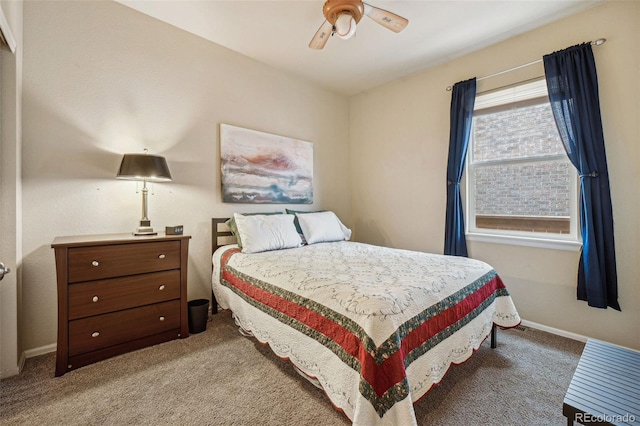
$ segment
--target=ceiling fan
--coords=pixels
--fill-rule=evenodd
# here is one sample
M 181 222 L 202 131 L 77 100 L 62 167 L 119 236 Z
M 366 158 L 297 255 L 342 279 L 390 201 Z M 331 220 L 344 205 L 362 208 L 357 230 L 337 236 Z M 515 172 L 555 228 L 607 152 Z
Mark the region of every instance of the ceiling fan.
M 320 27 L 309 44 L 309 48 L 321 50 L 325 45 L 329 37 L 334 34 L 343 39 L 347 39 L 354 35 L 356 30 L 356 26 L 364 14 L 381 25 L 397 33 L 403 30 L 408 25 L 408 20 L 389 11 L 372 6 L 359 0 L 327 0 L 323 7 L 323 13 L 326 19 Z

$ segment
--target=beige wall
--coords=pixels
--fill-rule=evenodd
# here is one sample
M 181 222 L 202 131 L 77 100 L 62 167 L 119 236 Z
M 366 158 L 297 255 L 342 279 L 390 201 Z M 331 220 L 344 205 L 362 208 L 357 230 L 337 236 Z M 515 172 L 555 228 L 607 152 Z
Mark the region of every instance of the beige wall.
M 575 299 L 578 252 L 474 242 L 469 243 L 470 255 L 491 263 L 504 279 L 523 318 L 532 322 L 586 336 L 640 349 L 640 243 L 640 192 L 638 188 L 640 164 L 640 88 L 637 77 L 640 71 L 640 2 L 613 1 L 431 69 L 353 97 L 350 103 L 350 167 L 352 190 L 352 222 L 356 239 L 377 244 L 442 253 L 444 237 L 447 151 L 448 147 L 450 94 L 445 87 L 474 76 L 482 76 L 532 61 L 544 55 L 582 42 L 604 37 L 608 43 L 594 49 L 598 69 L 601 105 L 611 183 L 615 225 L 621 312 L 591 308 Z M 482 91 L 544 74 L 542 64 L 479 82 L 478 90 Z
M 314 143 L 314 205 L 304 207 L 333 209 L 348 224 L 350 220 L 350 197 L 348 179 L 348 100 L 168 25 L 112 1 L 68 2 L 28 1 L 24 7 L 24 275 L 24 345 L 27 351 L 56 343 L 56 284 L 52 241 L 55 236 L 132 231 L 140 217 L 141 200 L 134 183 L 114 179 L 123 152 L 141 152 L 144 147 L 167 158 L 174 180 L 168 184 L 156 184 L 150 200 L 149 215 L 153 226 L 161 230 L 165 225 L 184 224 L 185 233 L 191 235 L 188 280 L 188 298 L 210 297 L 210 217 L 223 217 L 237 211 L 276 210 L 286 206 L 250 206 L 221 203 L 219 160 L 219 122 L 306 140 Z

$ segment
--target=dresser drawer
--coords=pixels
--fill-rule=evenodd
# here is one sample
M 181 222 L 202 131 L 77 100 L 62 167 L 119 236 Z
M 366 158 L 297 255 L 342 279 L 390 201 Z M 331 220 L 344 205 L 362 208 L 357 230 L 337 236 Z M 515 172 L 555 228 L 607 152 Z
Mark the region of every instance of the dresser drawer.
M 180 326 L 180 301 L 176 300 L 152 305 L 85 318 L 69 322 L 69 356 L 73 356 L 141 338 L 174 329 L 178 330 Z
M 151 304 L 180 298 L 180 271 L 176 270 L 166 271 L 80 283 L 70 284 L 68 298 L 70 320 Z
M 163 242 L 151 242 L 84 247 L 70 248 L 68 255 L 68 279 L 69 283 L 95 280 L 107 278 L 180 268 L 180 241 L 165 241 Z

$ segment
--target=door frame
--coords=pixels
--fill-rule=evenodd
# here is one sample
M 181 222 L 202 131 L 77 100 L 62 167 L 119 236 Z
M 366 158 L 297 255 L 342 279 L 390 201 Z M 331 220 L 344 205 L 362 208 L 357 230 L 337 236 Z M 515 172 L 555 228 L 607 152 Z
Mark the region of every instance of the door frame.
M 0 50 L 0 259 L 11 271 L 0 283 L 0 378 L 8 377 L 19 373 L 24 363 L 24 357 L 20 345 L 19 326 L 20 310 L 20 275 L 22 230 L 21 229 L 21 151 L 22 137 L 21 114 L 22 80 L 22 52 L 18 50 L 15 34 L 21 42 L 22 30 L 22 17 L 23 3 L 19 2 L 3 2 L 0 8 L 0 31 L 2 36 Z

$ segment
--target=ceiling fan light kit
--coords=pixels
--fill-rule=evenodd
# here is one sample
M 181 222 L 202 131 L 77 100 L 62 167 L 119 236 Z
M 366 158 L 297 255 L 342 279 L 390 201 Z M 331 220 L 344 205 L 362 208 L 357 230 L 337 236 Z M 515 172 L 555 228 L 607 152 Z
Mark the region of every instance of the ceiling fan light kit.
M 324 47 L 329 37 L 334 34 L 343 39 L 349 39 L 356 33 L 356 27 L 363 15 L 365 15 L 381 25 L 395 32 L 400 32 L 407 26 L 408 20 L 391 12 L 370 5 L 365 3 L 360 0 L 327 0 L 323 7 L 323 13 L 326 20 L 320 27 L 309 44 L 310 48 L 319 50 Z
M 342 39 L 349 39 L 355 34 L 356 30 L 356 22 L 352 15 L 348 13 L 340 13 L 336 19 L 335 26 L 334 24 L 335 29 L 334 31 L 336 35 Z

